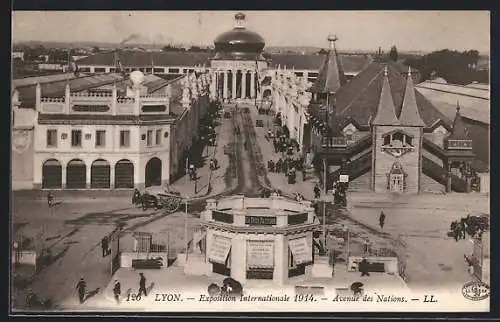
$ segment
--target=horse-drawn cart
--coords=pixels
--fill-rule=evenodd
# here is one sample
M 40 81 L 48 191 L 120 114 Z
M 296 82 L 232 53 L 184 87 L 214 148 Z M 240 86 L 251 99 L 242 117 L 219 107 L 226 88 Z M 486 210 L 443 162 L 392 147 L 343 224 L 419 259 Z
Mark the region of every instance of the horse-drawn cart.
M 136 189 L 133 197 L 131 202 L 135 205 L 140 205 L 143 210 L 154 209 L 158 210 L 162 208 L 165 212 L 170 213 L 174 212 L 178 210 L 182 202 L 182 198 L 180 193 L 172 190 L 167 186 L 167 188 L 161 187 L 156 187 L 148 188 L 142 193 Z

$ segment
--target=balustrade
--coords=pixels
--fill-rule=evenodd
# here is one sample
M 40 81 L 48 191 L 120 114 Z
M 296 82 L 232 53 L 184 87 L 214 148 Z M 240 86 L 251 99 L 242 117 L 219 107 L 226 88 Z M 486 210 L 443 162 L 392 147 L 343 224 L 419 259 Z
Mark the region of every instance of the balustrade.
M 347 147 L 347 139 L 344 137 L 323 137 L 322 140 L 322 147 Z

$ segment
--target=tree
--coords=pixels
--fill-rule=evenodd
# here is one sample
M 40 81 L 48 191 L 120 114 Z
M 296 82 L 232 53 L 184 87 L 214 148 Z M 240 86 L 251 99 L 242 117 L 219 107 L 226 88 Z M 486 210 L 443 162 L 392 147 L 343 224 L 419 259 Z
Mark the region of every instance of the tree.
M 98 46 L 94 46 L 92 49 L 93 54 L 94 53 L 96 53 L 100 52 L 100 48 Z
M 430 79 L 432 71 L 435 71 L 435 76 L 444 78 L 450 83 L 464 85 L 469 84 L 473 81 L 478 79 L 478 73 L 474 70 L 473 66 L 476 65 L 479 58 L 479 54 L 477 50 L 472 50 L 461 52 L 444 49 L 443 50 L 435 51 L 420 57 L 409 58 L 405 60 L 405 64 L 419 70 L 423 80 Z
M 318 54 L 322 55 L 323 53 L 323 55 L 328 53 L 328 51 L 322 48 L 318 53 Z
M 452 234 L 457 233 L 457 230 L 461 230 L 461 223 L 465 223 L 465 233 L 472 237 L 481 237 L 482 233 L 489 230 L 490 226 L 489 225 L 489 219 L 486 215 L 478 216 L 474 216 L 469 215 L 451 223 L 450 228 Z
M 169 45 L 164 46 L 162 49 L 162 51 L 167 52 L 173 52 L 186 51 L 182 48 L 176 47 L 169 44 Z
M 389 55 L 390 59 L 395 62 L 398 60 L 398 53 L 397 49 L 395 45 L 393 45 L 390 50 Z

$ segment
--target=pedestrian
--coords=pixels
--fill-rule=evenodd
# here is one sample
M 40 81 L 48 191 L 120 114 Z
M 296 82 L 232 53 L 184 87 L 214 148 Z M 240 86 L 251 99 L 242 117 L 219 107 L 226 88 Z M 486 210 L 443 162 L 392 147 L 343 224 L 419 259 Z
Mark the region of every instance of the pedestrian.
M 121 285 L 118 280 L 115 280 L 115 282 L 113 290 L 114 297 L 116 301 L 117 304 L 121 303 L 120 302 L 121 289 Z
M 138 296 L 141 296 L 142 293 L 144 293 L 144 296 L 147 296 L 146 283 L 146 279 L 143 273 L 141 271 L 140 276 L 139 287 L 139 291 Z
M 366 258 L 363 258 L 361 262 L 359 264 L 359 270 L 361 273 L 361 277 L 366 276 L 370 276 L 369 271 L 368 264 L 369 266 L 368 260 L 367 262 Z
M 53 193 L 49 192 L 47 196 L 47 200 L 49 208 L 51 208 L 54 204 L 54 197 Z
M 381 228 L 382 230 L 385 223 L 385 219 L 386 217 L 383 211 L 381 211 L 379 218 L 379 224 Z
M 368 238 L 365 238 L 363 242 L 363 245 L 364 253 L 367 254 L 369 253 L 369 242 Z
M 86 291 L 86 283 L 83 277 L 82 276 L 76 286 L 78 293 L 80 304 L 83 304 L 85 299 Z
M 108 242 L 108 237 L 106 236 L 105 235 L 102 239 L 101 243 L 102 253 L 102 257 L 106 257 L 108 254 L 109 245 Z
M 342 234 L 344 241 L 344 243 L 347 242 L 348 236 L 348 227 L 344 224 L 342 224 Z
M 317 199 L 321 198 L 320 197 L 320 189 L 317 184 L 316 186 L 315 184 L 315 186 L 313 190 L 314 194 L 314 198 Z
M 471 276 L 474 275 L 474 267 L 472 263 L 469 263 L 468 270 L 468 272 Z

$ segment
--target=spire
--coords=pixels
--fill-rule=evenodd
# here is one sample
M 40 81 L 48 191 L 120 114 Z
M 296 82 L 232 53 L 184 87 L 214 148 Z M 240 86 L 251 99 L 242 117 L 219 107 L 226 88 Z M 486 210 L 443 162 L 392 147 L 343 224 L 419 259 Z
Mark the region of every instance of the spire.
M 412 78 L 411 71 L 411 67 L 409 67 L 406 85 L 402 107 L 399 120 L 400 120 L 401 125 L 407 126 L 424 127 L 425 125 L 424 121 L 421 118 L 418 108 L 415 96 L 415 90 Z
M 460 112 L 460 108 L 458 100 L 457 102 L 456 115 L 453 123 L 453 127 L 452 132 L 448 139 L 453 140 L 470 140 L 469 134 L 467 129 L 463 121 Z
M 338 56 L 335 45 L 335 42 L 339 39 L 335 36 L 331 35 L 327 38 L 330 43 L 330 47 L 323 64 L 321 68 L 317 79 L 311 88 L 311 92 L 328 93 L 336 93 L 345 83 L 345 77 L 340 67 Z
M 399 122 L 395 114 L 395 108 L 388 79 L 388 69 L 387 64 L 384 69 L 383 85 L 382 86 L 379 103 L 376 115 L 372 123 L 374 125 L 399 125 Z

